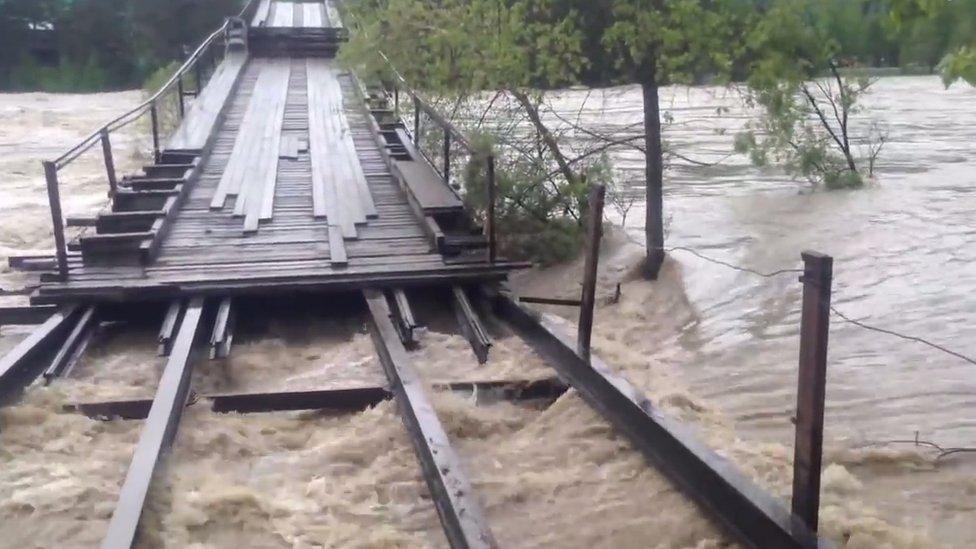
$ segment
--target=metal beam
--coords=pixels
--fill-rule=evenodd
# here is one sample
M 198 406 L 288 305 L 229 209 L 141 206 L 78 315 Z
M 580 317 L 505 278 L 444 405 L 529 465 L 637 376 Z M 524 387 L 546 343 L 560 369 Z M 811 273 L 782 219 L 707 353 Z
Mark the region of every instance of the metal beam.
M 481 364 L 487 363 L 491 340 L 463 288 L 455 285 L 452 289 L 452 304 L 462 333 L 469 342 L 475 355 Z
M 152 478 L 162 455 L 172 444 L 188 395 L 192 368 L 191 353 L 200 322 L 204 299 L 197 297 L 191 299 L 187 307 L 168 361 L 158 384 L 156 393 L 137 445 L 106 535 L 102 544 L 102 549 L 130 549 L 135 542 L 141 516 Z
M 406 350 L 400 340 L 391 320 L 391 312 L 384 296 L 378 290 L 363 290 L 371 318 L 371 334 L 379 357 L 397 400 L 403 421 L 408 430 L 448 541 L 453 548 L 488 548 L 497 546 L 468 479 L 463 470 L 461 460 L 454 450 L 424 388 L 418 373 L 414 369 Z
M 210 360 L 228 358 L 234 337 L 234 331 L 236 316 L 233 307 L 233 302 L 231 297 L 225 297 L 220 302 L 214 324 L 213 330 L 210 341 Z
M 520 305 L 511 296 L 500 294 L 494 300 L 496 313 L 575 388 L 589 405 L 606 419 L 621 433 L 654 465 L 664 473 L 690 497 L 707 510 L 746 547 L 809 548 L 832 546 L 821 539 L 778 501 L 751 482 L 728 460 L 709 448 L 686 426 L 664 414 L 627 380 L 614 373 L 596 356 L 592 356 L 589 363 L 577 354 L 575 341 L 549 316 L 536 314 Z
M 10 306 L 6 307 L 0 307 L 0 326 L 5 325 L 32 325 L 41 324 L 51 317 L 51 315 L 58 311 L 58 306 Z
M 257 413 L 285 411 L 318 410 L 327 410 L 339 412 L 356 412 L 366 410 L 382 401 L 393 398 L 393 393 L 385 386 L 364 386 L 347 388 L 265 393 L 213 394 L 190 398 L 191 402 L 208 401 L 213 412 Z M 556 377 L 534 380 L 493 380 L 489 381 L 434 383 L 433 388 L 437 390 L 449 390 L 468 393 L 488 393 L 504 400 L 519 401 L 557 398 L 567 390 L 567 386 Z M 153 399 L 125 400 L 67 404 L 63 406 L 63 411 L 80 413 L 95 419 L 146 419 Z
M 87 347 L 92 332 L 97 324 L 97 310 L 95 305 L 88 305 L 82 312 L 80 318 L 73 328 L 49 366 L 43 374 L 45 384 L 49 384 L 53 378 L 61 376 L 65 371 L 70 371 Z
M 182 300 L 175 300 L 170 304 L 164 317 L 158 337 L 158 342 L 159 346 L 158 353 L 159 356 L 169 356 L 170 350 L 176 326 L 179 315 L 182 310 Z
M 402 288 L 397 288 L 392 291 L 393 300 L 392 301 L 395 326 L 400 336 L 401 340 L 407 348 L 414 348 L 418 343 L 415 332 L 418 327 L 405 292 Z
M 69 332 L 77 319 L 77 306 L 67 306 L 52 314 L 49 319 L 38 327 L 26 338 L 0 359 L 0 405 L 6 404 L 39 376 Z

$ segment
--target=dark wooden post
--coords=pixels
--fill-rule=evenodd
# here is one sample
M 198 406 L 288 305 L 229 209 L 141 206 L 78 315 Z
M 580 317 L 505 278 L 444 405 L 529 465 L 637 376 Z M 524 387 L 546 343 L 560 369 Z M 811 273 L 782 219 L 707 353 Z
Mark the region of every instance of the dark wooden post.
M 181 73 L 177 78 L 178 111 L 181 119 L 185 116 L 185 91 L 183 83 L 183 76 Z
M 489 154 L 487 158 L 487 206 L 486 218 L 489 259 L 489 264 L 494 264 L 496 257 L 496 225 L 495 214 L 496 192 L 495 169 L 495 160 L 493 154 Z
M 158 115 L 156 103 L 154 101 L 150 107 L 150 113 L 153 147 L 154 163 L 160 163 L 160 152 L 158 120 Z
M 57 173 L 57 167 L 54 162 L 44 161 L 43 164 L 52 219 L 53 231 L 55 242 L 58 271 L 62 279 L 66 279 L 68 274 L 67 253 L 64 230 L 64 223 L 59 192 L 59 185 Z
M 100 131 L 100 135 L 104 161 L 109 185 L 110 189 L 109 196 L 114 196 L 117 190 L 117 179 L 112 150 L 109 135 L 107 128 L 104 128 Z
M 202 65 L 200 56 L 193 63 L 195 79 L 196 79 L 195 97 L 199 97 L 203 87 L 203 73 L 201 65 Z M 201 52 L 201 57 L 203 54 Z
M 589 361 L 591 352 L 591 338 L 594 310 L 600 242 L 602 234 L 602 220 L 606 189 L 604 185 L 596 185 L 590 188 L 589 199 L 589 206 L 587 214 L 587 236 L 579 321 L 578 325 L 577 352 L 584 360 Z
M 400 104 L 399 89 L 398 85 L 394 85 L 394 113 L 396 121 L 398 122 L 400 118 Z
M 822 458 L 826 373 L 833 258 L 816 252 L 806 251 L 801 254 L 804 262 L 803 289 L 795 438 L 792 512 L 807 524 L 812 531 L 817 532 L 818 523 Z
M 443 154 L 444 156 L 443 177 L 446 184 L 450 184 L 450 166 L 451 144 L 451 138 L 449 129 L 445 125 L 444 130 Z
M 414 144 L 419 150 L 420 142 L 420 103 L 418 98 L 415 96 L 413 97 L 414 109 L 414 129 L 413 136 L 414 140 Z

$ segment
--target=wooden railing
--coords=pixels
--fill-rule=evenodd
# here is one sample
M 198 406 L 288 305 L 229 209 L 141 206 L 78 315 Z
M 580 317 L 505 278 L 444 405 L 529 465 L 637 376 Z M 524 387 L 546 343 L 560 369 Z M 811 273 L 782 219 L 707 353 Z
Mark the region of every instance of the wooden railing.
M 407 126 L 401 115 L 401 94 L 405 92 L 412 102 L 413 110 L 413 124 L 411 134 L 415 148 L 424 156 L 426 161 L 439 172 L 445 184 L 450 185 L 451 175 L 452 147 L 456 145 L 473 158 L 481 156 L 484 161 L 484 172 L 486 192 L 484 233 L 488 242 L 489 263 L 494 263 L 496 258 L 496 224 L 495 213 L 496 197 L 495 156 L 493 151 L 480 149 L 474 146 L 469 138 L 441 113 L 427 102 L 406 80 L 399 72 L 384 52 L 378 51 L 392 75 L 392 90 L 385 90 L 394 105 L 394 116 Z M 437 155 L 427 153 L 421 123 L 422 115 L 440 129 L 443 139 L 439 153 L 443 157 L 440 165 L 432 159 Z
M 188 57 L 178 70 L 150 97 L 138 105 L 106 123 L 54 160 L 42 162 L 45 175 L 55 241 L 55 251 L 58 273 L 63 280 L 68 275 L 67 248 L 60 193 L 59 172 L 95 146 L 100 143 L 106 172 L 109 196 L 114 195 L 118 188 L 118 176 L 116 172 L 110 135 L 148 116 L 152 143 L 153 160 L 158 162 L 161 154 L 161 141 L 163 137 L 160 126 L 160 111 L 165 108 L 164 101 L 169 101 L 175 95 L 177 123 L 185 116 L 187 95 L 197 97 L 219 62 L 219 58 L 224 52 L 224 38 L 234 19 L 226 19 L 224 24 L 208 36 Z M 249 0 L 238 16 L 246 21 L 252 17 L 260 0 Z M 184 84 L 192 72 L 195 89 L 187 91 Z M 210 74 L 205 76 L 205 62 L 210 63 Z

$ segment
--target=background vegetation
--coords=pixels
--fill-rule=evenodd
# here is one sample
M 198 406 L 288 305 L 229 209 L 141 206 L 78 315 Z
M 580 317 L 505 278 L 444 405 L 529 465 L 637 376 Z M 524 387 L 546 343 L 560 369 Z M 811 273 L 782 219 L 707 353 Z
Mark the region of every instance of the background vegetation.
M 242 0 L 0 0 L 0 90 L 17 91 L 83 92 L 138 88 L 157 69 L 185 56 L 185 48 L 192 48 L 228 16 L 239 11 Z

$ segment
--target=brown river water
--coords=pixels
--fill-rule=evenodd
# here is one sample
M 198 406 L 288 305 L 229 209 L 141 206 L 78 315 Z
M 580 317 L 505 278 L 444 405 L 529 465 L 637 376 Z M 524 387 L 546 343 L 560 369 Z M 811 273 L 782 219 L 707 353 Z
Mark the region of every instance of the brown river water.
M 936 78 L 882 78 L 869 98 L 867 116 L 886 121 L 890 134 L 875 183 L 857 191 L 815 192 L 773 170 L 758 170 L 736 155 L 711 168 L 674 161 L 667 174 L 666 202 L 670 243 L 761 272 L 800 267 L 799 251 L 812 248 L 835 256 L 835 306 L 852 318 L 926 338 L 969 355 L 976 351 L 967 331 L 976 309 L 976 268 L 970 266 L 976 237 L 966 214 L 976 204 L 973 156 L 976 150 L 976 90 L 962 87 L 943 89 Z M 406 435 L 389 402 L 365 413 L 337 417 L 318 414 L 216 415 L 192 406 L 184 418 L 174 451 L 151 492 L 142 545 L 149 547 L 443 547 L 445 543 Z M 658 283 L 639 282 L 631 273 L 640 253 L 642 211 L 638 202 L 627 217 L 627 231 L 613 231 L 603 254 L 600 295 L 622 281 L 622 301 L 599 307 L 594 342 L 598 353 L 673 414 L 697 427 L 707 442 L 788 503 L 800 288 L 795 273 L 765 279 L 675 251 Z M 918 437 L 946 446 L 976 446 L 976 367 L 930 348 L 855 327 L 834 318 L 830 341 L 822 531 L 845 547 L 969 547 L 976 538 L 976 455 L 960 454 L 937 461 L 935 452 L 894 441 Z M 724 547 L 727 538 L 571 392 L 548 408 L 484 402 L 475 397 L 437 393 L 434 404 L 465 462 L 499 542 L 505 547 Z M 33 390 L 22 404 L 0 412 L 0 547 L 92 547 L 104 534 L 141 422 L 100 422 L 60 411 L 63 402 L 149 396 L 165 362 L 155 356 L 153 328 L 112 328 L 102 334 L 72 379 Z M 49 249 L 50 223 L 38 160 L 56 155 L 107 118 L 140 100 L 139 92 L 78 96 L 0 94 L 0 257 Z M 199 363 L 193 385 L 207 391 L 273 390 L 374 382 L 383 378 L 361 320 L 308 316 L 295 319 L 271 318 L 256 338 L 243 338 L 226 364 Z M 747 118 L 734 91 L 708 88 L 673 88 L 663 95 L 674 120 L 665 133 L 672 148 L 699 160 L 719 160 L 730 154 L 732 134 Z M 500 332 L 489 364 L 481 368 L 449 322 L 432 313 L 415 364 L 427 380 L 543 376 L 550 371 L 517 339 Z M 552 104 L 597 128 L 624 127 L 640 119 L 640 94 L 633 88 L 617 88 L 598 92 L 568 91 L 551 95 Z M 65 176 L 67 214 L 90 214 L 105 201 L 99 154 L 88 154 Z M 528 294 L 568 296 L 577 290 L 578 263 L 522 274 L 515 283 Z M 145 146 L 136 129 L 117 138 L 119 162 L 131 171 Z M 640 155 L 618 150 L 612 158 L 623 182 L 639 179 Z M 16 344 L 28 330 L 0 328 L 0 353 Z M 22 275 L 0 271 L 0 287 L 13 288 L 30 282 Z

